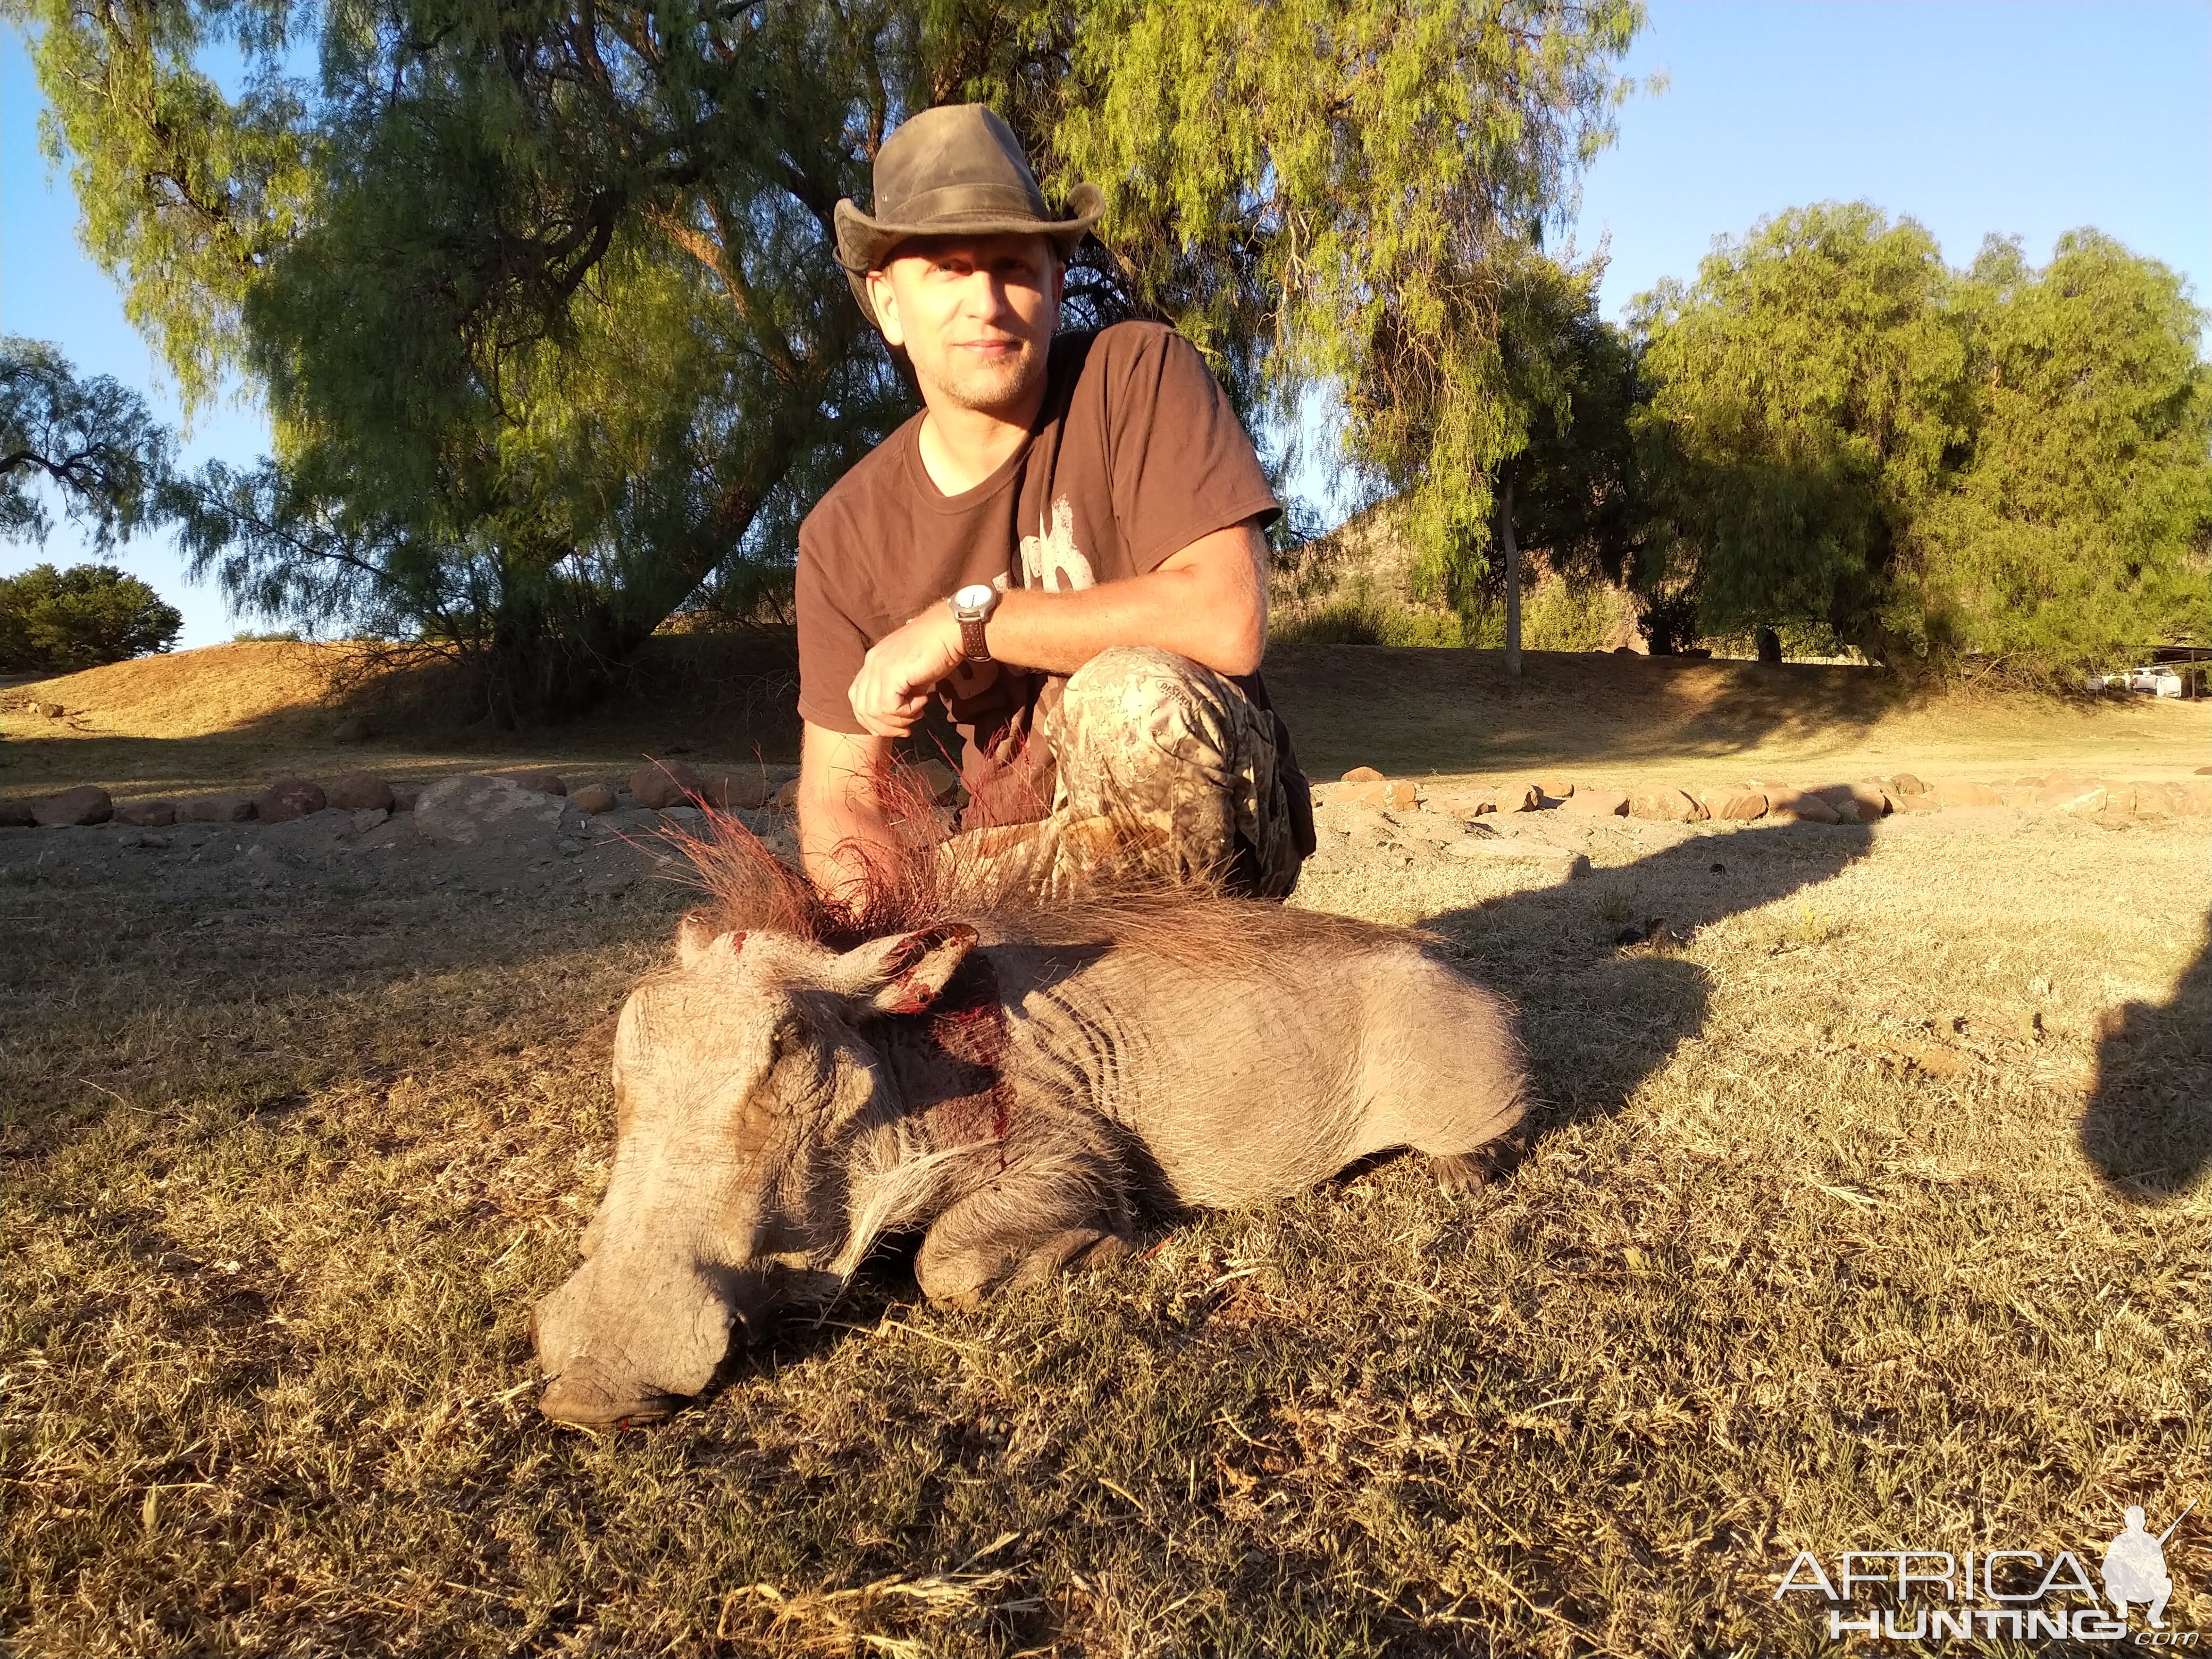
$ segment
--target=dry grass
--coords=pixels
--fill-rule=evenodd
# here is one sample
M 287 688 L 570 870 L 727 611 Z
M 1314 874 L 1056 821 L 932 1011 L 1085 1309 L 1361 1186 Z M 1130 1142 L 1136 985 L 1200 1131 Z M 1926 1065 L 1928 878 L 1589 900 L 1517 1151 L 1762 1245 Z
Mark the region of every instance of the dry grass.
M 884 1260 L 830 1321 L 734 1364 L 713 1401 L 653 1431 L 592 1440 L 535 1418 L 526 1309 L 566 1272 L 608 1153 L 607 1017 L 666 940 L 684 892 L 523 907 L 366 890 L 295 891 L 203 927 L 153 879 L 79 890 L 15 863 L 7 880 L 5 1307 L 8 1641 L 22 1654 L 326 1651 L 1014 1654 L 1809 1651 L 1811 1617 L 1775 1607 L 1774 1580 L 1797 1548 L 2101 1546 L 2127 1502 L 2170 1516 L 2212 1475 L 2205 1429 L 2205 846 L 2201 827 L 2113 835 L 2072 824 L 1950 835 L 1927 820 L 1861 830 L 1751 830 L 1613 859 L 1587 881 L 1529 891 L 1458 866 L 1334 878 L 1307 902 L 1431 920 L 1521 1005 L 1546 1108 L 1535 1153 L 1505 1186 L 1457 1200 L 1392 1164 L 1280 1206 L 1164 1227 L 1143 1261 L 966 1316 L 918 1307 L 906 1264 Z M 2204 1531 L 2172 1544 L 2180 1621 L 2212 1619 Z M 1668 917 L 1670 943 L 1617 951 L 1620 918 Z
M 2212 1480 L 2205 1330 L 2212 1029 L 2205 824 L 2111 831 L 1991 811 L 1849 827 L 1615 836 L 1591 878 L 1555 887 L 1446 860 L 1315 878 L 1300 902 L 1436 927 L 1521 1007 L 1543 1105 L 1533 1155 L 1503 1186 L 1459 1199 L 1389 1164 L 1279 1206 L 1162 1225 L 1142 1259 L 966 1316 L 920 1306 L 906 1261 L 881 1258 L 829 1320 L 733 1362 L 713 1399 L 655 1431 L 592 1439 L 536 1417 L 527 1308 L 567 1273 L 610 1152 L 609 1019 L 691 896 L 669 886 L 527 902 L 314 877 L 208 915 L 155 868 L 83 886 L 34 858 L 42 830 L 0 844 L 0 1087 L 4 1640 L 22 1655 L 330 1652 L 1003 1655 L 1812 1652 L 1826 1636 L 1772 1589 L 1798 1548 L 2101 1548 L 2130 1502 L 2168 1519 Z M 2169 1545 L 2175 1625 L 2212 1623 L 2212 1528 L 2189 1522 Z M 1668 921 L 1658 945 L 1615 945 L 1623 922 Z
M 1517 682 L 1495 652 L 1278 642 L 1268 653 L 1267 681 L 1316 780 L 1366 763 L 1393 774 L 1496 776 L 1540 766 L 1596 781 L 1779 776 L 1823 781 L 1886 775 L 1904 768 L 1988 781 L 2068 768 L 2094 775 L 2163 779 L 2188 775 L 2212 755 L 2212 703 L 2064 701 L 2014 692 L 1913 694 L 1868 669 L 1532 652 Z M 471 769 L 553 765 L 579 777 L 625 777 L 647 756 L 683 755 L 702 766 L 795 759 L 798 737 L 788 641 L 768 635 L 658 641 L 637 683 L 590 717 L 566 726 L 509 733 L 428 719 L 404 676 L 374 693 L 348 689 L 349 647 L 240 643 L 125 664 L 18 688 L 0 699 L 0 795 L 22 796 L 93 781 L 125 798 L 219 787 L 256 787 L 288 771 L 323 777 L 363 767 L 415 781 Z M 328 737 L 340 713 L 365 708 L 382 734 L 367 745 L 337 745 Z M 30 711 L 34 697 L 71 711 L 58 722 Z

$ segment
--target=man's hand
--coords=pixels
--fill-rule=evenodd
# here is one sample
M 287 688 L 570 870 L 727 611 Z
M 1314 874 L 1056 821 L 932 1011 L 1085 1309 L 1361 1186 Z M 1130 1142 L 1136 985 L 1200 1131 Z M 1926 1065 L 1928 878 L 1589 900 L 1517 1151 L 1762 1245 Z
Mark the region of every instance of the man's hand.
M 925 711 L 935 686 L 952 673 L 963 659 L 959 626 L 948 608 L 940 603 L 908 623 L 872 647 L 848 692 L 853 713 L 868 732 L 882 738 L 908 736 Z

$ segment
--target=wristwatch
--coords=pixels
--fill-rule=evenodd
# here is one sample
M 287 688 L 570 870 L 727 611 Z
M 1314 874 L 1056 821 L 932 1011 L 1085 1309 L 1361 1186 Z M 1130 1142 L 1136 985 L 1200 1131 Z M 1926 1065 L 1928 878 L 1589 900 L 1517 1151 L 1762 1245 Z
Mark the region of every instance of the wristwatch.
M 985 635 L 986 623 L 1002 597 L 999 589 L 988 584 L 974 584 L 957 590 L 948 602 L 961 629 L 963 656 L 966 660 L 980 663 L 992 659 Z

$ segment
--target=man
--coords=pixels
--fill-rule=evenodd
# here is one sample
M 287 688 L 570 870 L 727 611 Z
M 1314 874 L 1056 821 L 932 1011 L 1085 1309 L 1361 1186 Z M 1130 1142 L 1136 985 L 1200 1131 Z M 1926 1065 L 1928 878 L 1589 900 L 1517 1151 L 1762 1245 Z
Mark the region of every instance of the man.
M 1072 218 L 1051 218 L 1014 135 L 994 113 L 973 104 L 920 112 L 885 141 L 874 164 L 874 217 L 838 204 L 838 255 L 863 310 L 910 364 L 926 407 L 839 481 L 802 526 L 797 586 L 804 744 L 799 794 L 801 850 L 809 874 L 826 894 L 854 896 L 872 851 L 890 848 L 899 830 L 881 787 L 892 750 L 939 696 L 963 739 L 962 774 L 970 796 L 957 843 L 1047 890 L 1067 890 L 1111 871 L 1176 881 L 1217 878 L 1236 891 L 1285 895 L 1313 842 L 1309 792 L 1256 675 L 1266 639 L 1265 526 L 1279 511 L 1249 442 L 1197 351 L 1167 328 L 1138 322 L 1054 339 L 1064 260 L 1103 210 L 1096 187 L 1079 185 Z

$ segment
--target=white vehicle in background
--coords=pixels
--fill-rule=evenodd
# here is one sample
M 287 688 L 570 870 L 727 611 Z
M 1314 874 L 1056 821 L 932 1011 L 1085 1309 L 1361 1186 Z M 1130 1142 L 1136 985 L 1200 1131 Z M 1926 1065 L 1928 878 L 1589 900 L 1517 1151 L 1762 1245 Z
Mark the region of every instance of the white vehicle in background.
M 2169 647 L 2157 648 L 2154 661 L 2124 671 L 2090 674 L 2085 677 L 2085 688 L 2088 692 L 2126 691 L 2168 698 L 2184 698 L 2207 694 L 2205 679 L 2212 651 L 2202 647 Z

